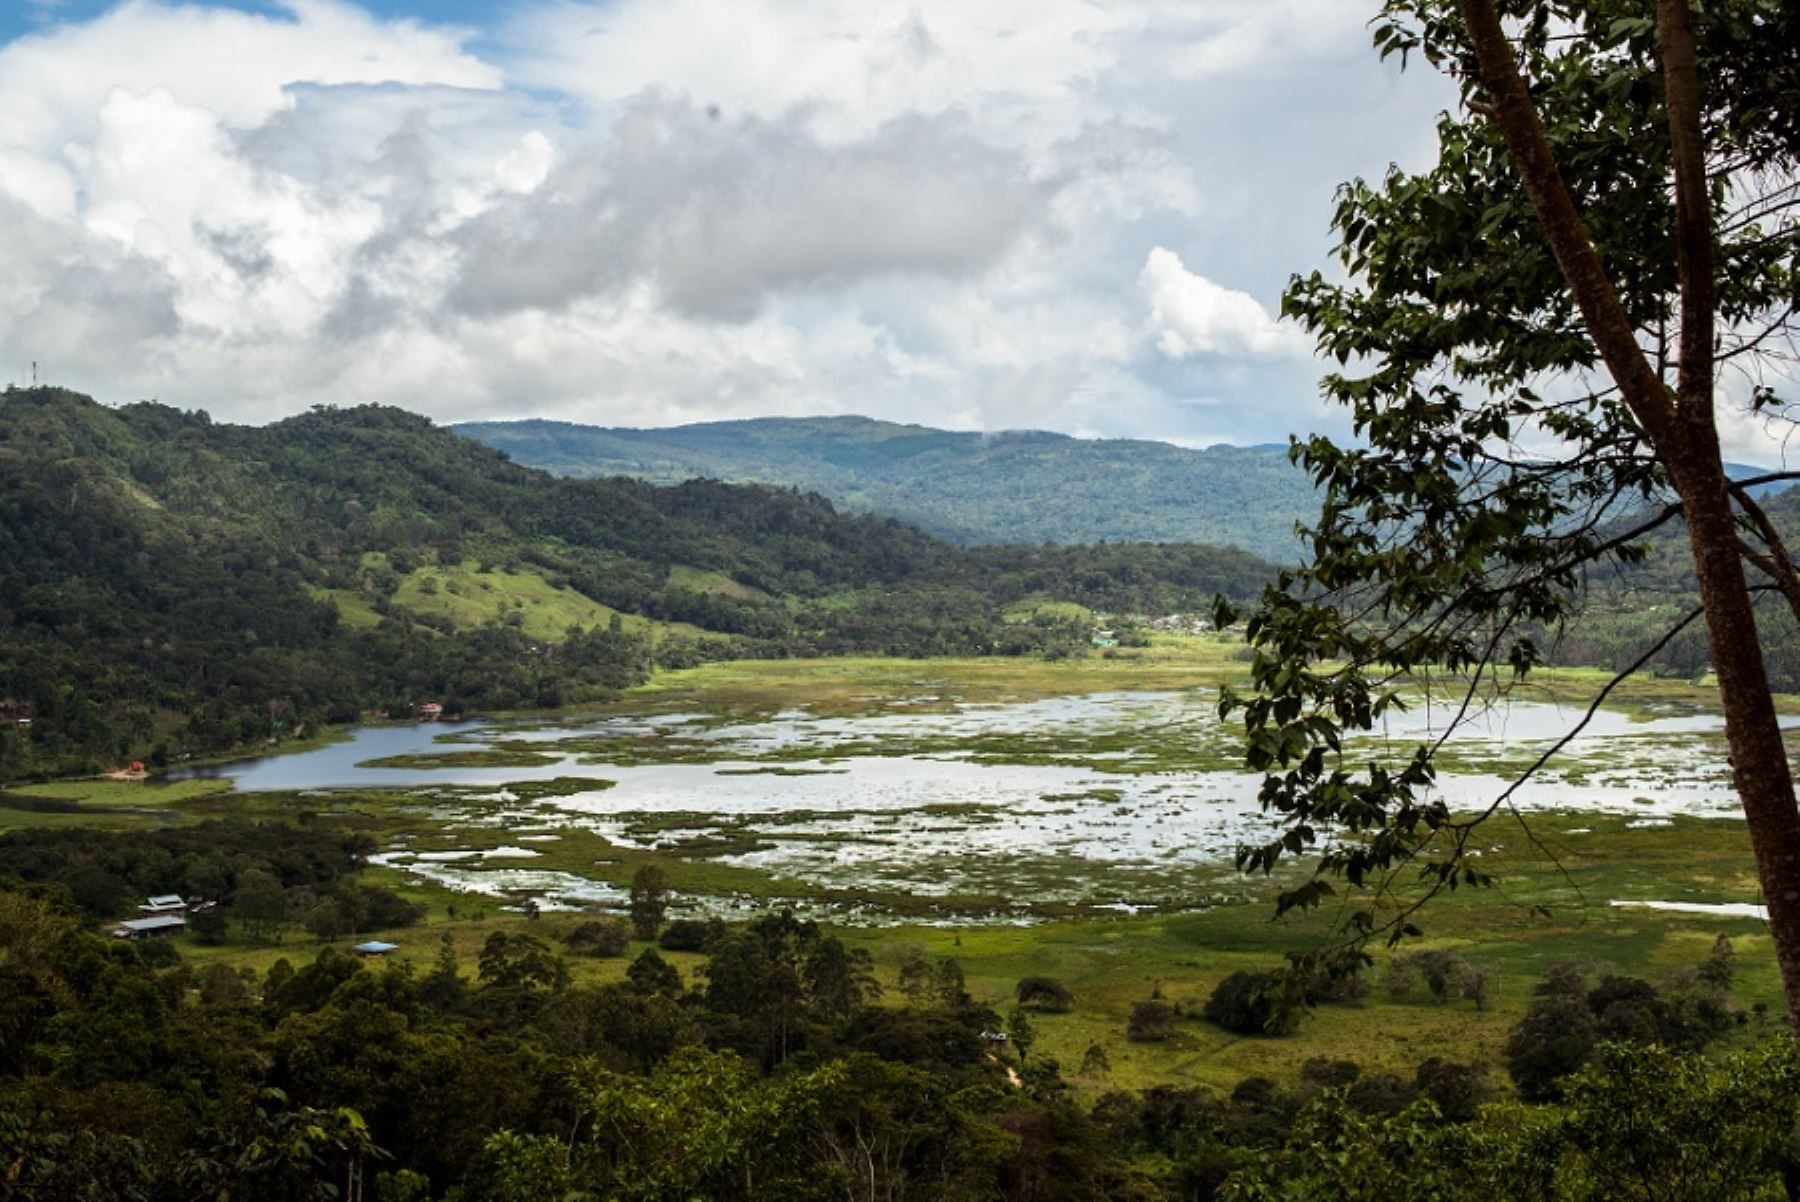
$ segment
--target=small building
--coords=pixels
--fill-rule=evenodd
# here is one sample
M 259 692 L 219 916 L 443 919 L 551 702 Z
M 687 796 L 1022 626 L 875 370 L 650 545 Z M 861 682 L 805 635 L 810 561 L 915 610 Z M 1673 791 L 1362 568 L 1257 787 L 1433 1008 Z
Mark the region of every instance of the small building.
M 138 906 L 140 913 L 146 916 L 182 915 L 188 911 L 188 904 L 185 899 L 178 895 L 161 895 L 148 897 L 146 901 Z
M 110 932 L 114 938 L 137 940 L 146 938 L 172 936 L 184 930 L 186 926 L 186 918 L 178 914 L 164 914 L 144 918 L 122 921 L 110 928 Z
M 419 721 L 437 721 L 442 717 L 443 707 L 440 702 L 428 701 L 419 705 L 418 710 Z
M 369 958 L 385 956 L 399 948 L 397 944 L 374 940 L 370 940 L 356 945 L 351 949 L 356 955 Z
M 985 1043 L 1002 1048 L 1009 1043 L 1009 1035 L 1004 1032 L 989 1030 L 983 1030 L 978 1037 Z

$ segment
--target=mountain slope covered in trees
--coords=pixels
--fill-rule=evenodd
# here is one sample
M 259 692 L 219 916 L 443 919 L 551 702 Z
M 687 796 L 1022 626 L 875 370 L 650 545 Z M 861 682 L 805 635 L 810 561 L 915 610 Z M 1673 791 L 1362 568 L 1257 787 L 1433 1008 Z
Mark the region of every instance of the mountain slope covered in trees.
M 847 509 L 893 516 L 960 544 L 1096 543 L 1102 541 L 1165 541 L 1237 546 L 1275 562 L 1293 562 L 1304 553 L 1292 527 L 1317 518 L 1318 495 L 1304 472 L 1289 462 L 1285 446 L 1186 448 L 1158 441 L 1081 439 L 1045 431 L 956 432 L 848 416 L 725 421 L 658 429 L 610 428 L 542 420 L 464 423 L 456 431 L 505 452 L 518 462 L 570 477 L 629 476 L 663 484 L 699 478 L 784 485 L 818 492 Z M 1755 475 L 1762 469 L 1733 464 L 1734 476 Z
M 1020 603 L 1054 599 L 1102 609 L 1198 609 L 1217 591 L 1245 597 L 1266 578 L 1268 566 L 1241 552 L 1201 547 L 957 548 L 890 519 L 839 514 L 823 499 L 777 488 L 698 482 L 665 488 L 630 479 L 566 480 L 524 467 L 414 415 L 388 408 L 323 409 L 264 427 L 232 426 L 154 403 L 111 408 L 63 390 L 33 388 L 0 396 L 0 775 L 92 769 L 128 759 L 228 747 L 376 709 L 399 713 L 430 697 L 452 709 L 559 705 L 594 698 L 643 679 L 654 665 L 685 665 L 707 657 L 873 652 L 890 654 L 1021 653 L 1087 641 L 1068 617 L 1019 618 Z
M 696 478 L 783 484 L 818 492 L 849 509 L 892 515 L 958 543 L 1092 543 L 1104 540 L 1193 542 L 1237 546 L 1278 562 L 1298 557 L 1292 524 L 1315 515 L 1316 499 L 1311 483 L 1278 446 L 1187 448 L 1154 441 L 1080 439 L 1045 431 L 955 432 L 853 417 L 720 421 L 665 429 L 605 428 L 550 421 L 467 423 L 455 429 L 522 462 L 568 476 L 626 475 L 667 483 Z

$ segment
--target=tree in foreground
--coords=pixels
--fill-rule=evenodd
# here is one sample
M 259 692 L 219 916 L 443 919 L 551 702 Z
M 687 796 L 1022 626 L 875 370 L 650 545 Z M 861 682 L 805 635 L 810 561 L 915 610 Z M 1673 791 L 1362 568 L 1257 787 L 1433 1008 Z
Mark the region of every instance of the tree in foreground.
M 1313 437 L 1293 449 L 1324 495 L 1306 566 L 1283 574 L 1248 619 L 1254 692 L 1221 702 L 1245 718 L 1248 765 L 1265 773 L 1261 801 L 1286 820 L 1276 839 L 1239 851 L 1240 868 L 1263 871 L 1333 835 L 1312 878 L 1281 896 L 1280 909 L 1318 904 L 1341 878 L 1372 901 L 1350 910 L 1355 935 L 1407 935 L 1414 909 L 1437 890 L 1489 881 L 1464 855 L 1472 833 L 1562 746 L 1561 742 L 1474 815 L 1454 815 L 1433 789 L 1441 729 L 1399 763 L 1353 766 L 1343 737 L 1373 727 L 1410 692 L 1445 688 L 1454 728 L 1528 672 L 1581 607 L 1590 576 L 1641 561 L 1650 532 L 1683 521 L 1701 599 L 1598 694 L 1594 706 L 1694 622 L 1703 622 L 1720 691 L 1735 785 L 1747 820 L 1791 1013 L 1800 1019 L 1800 812 L 1765 669 L 1762 632 L 1800 615 L 1800 572 L 1747 481 L 1729 481 L 1721 459 L 1720 424 L 1791 423 L 1791 401 L 1777 395 L 1794 334 L 1796 245 L 1800 243 L 1799 9 L 1783 0 L 1660 1 L 1388 0 L 1374 25 L 1382 55 L 1419 56 L 1459 85 L 1460 111 L 1440 117 L 1438 162 L 1426 170 L 1344 185 L 1333 221 L 1347 282 L 1297 277 L 1282 305 L 1340 367 L 1323 382 L 1327 397 L 1349 409 L 1362 449 Z M 1425 882 L 1404 907 L 1374 905 L 1408 867 Z

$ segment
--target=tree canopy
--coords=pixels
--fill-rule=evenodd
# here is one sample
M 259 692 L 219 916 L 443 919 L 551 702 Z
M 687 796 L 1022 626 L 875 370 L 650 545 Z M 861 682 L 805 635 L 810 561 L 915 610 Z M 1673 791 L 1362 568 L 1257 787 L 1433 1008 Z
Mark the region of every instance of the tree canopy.
M 1282 907 L 1319 903 L 1338 878 L 1380 894 L 1408 867 L 1420 870 L 1430 892 L 1489 880 L 1464 854 L 1475 826 L 1504 809 L 1511 787 L 1478 814 L 1453 814 L 1432 786 L 1446 730 L 1427 735 L 1399 762 L 1356 764 L 1343 741 L 1426 689 L 1447 688 L 1455 725 L 1504 694 L 1581 614 L 1592 579 L 1640 560 L 1652 531 L 1681 522 L 1699 584 L 1699 604 L 1647 638 L 1623 677 L 1702 619 L 1721 692 L 1736 782 L 1749 822 L 1791 1005 L 1800 1004 L 1800 821 L 1758 634 L 1800 612 L 1800 575 L 1749 485 L 1726 478 L 1719 433 L 1789 420 L 1784 356 L 1793 330 L 1800 74 L 1791 54 L 1800 12 L 1780 0 L 1738 0 L 1705 6 L 1508 0 L 1389 0 L 1373 26 L 1380 53 L 1423 61 L 1457 81 L 1461 105 L 1439 119 L 1436 163 L 1342 186 L 1332 223 L 1345 278 L 1296 277 L 1283 303 L 1338 366 L 1322 384 L 1327 398 L 1350 409 L 1361 446 L 1310 437 L 1292 450 L 1324 495 L 1306 566 L 1280 575 L 1248 620 L 1254 692 L 1222 702 L 1246 722 L 1248 765 L 1266 773 L 1261 800 L 1286 818 L 1278 837 L 1240 852 L 1240 866 L 1260 870 L 1325 841 L 1317 874 L 1282 897 Z M 1411 906 L 1378 917 L 1373 905 L 1351 911 L 1356 932 L 1409 933 Z

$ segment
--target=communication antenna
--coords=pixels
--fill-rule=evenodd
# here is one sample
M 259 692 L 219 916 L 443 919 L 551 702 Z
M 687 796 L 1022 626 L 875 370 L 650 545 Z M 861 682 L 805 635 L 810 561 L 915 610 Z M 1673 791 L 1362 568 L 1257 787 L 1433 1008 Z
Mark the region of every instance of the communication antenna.
M 35 360 L 32 363 L 32 382 L 34 389 L 37 385 L 38 381 L 38 366 Z

